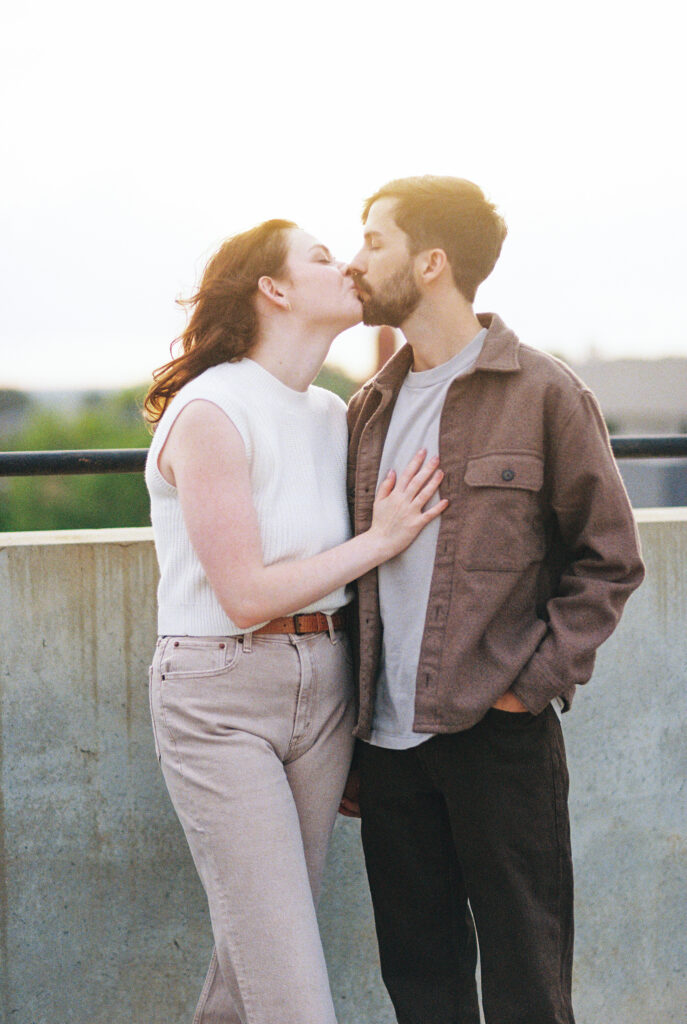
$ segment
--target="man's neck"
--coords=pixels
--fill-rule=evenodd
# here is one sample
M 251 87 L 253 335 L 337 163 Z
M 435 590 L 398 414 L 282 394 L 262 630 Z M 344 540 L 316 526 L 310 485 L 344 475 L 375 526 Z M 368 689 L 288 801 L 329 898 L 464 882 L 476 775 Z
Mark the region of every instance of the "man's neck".
M 472 341 L 482 328 L 470 304 L 460 299 L 436 304 L 423 303 L 402 325 L 403 334 L 413 350 L 413 371 L 422 371 L 438 366 L 448 361 L 459 353 Z

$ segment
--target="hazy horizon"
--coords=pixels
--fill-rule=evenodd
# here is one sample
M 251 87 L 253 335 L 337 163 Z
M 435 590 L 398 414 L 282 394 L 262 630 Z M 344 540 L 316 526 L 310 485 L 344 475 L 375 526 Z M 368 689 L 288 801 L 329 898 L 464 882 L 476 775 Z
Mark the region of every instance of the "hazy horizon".
M 234 9 L 214 0 L 201 0 L 192 10 L 178 0 L 124 0 L 112 11 L 77 0 L 37 0 L 2 15 L 0 82 L 3 100 L 0 284 L 2 299 L 0 386 L 26 389 L 123 387 L 143 381 L 162 363 L 185 321 L 174 300 L 191 294 L 206 261 L 221 239 L 273 215 L 293 219 L 325 241 L 340 259 L 350 259 L 359 246 L 361 201 L 389 178 L 418 173 L 450 173 L 477 181 L 504 214 L 510 231 L 495 271 L 479 291 L 476 309 L 498 312 L 523 341 L 578 363 L 594 349 L 607 358 L 687 355 L 687 306 L 683 301 L 686 233 L 683 42 L 674 3 L 656 0 L 648 15 L 638 3 L 582 0 L 572 9 L 532 0 L 517 5 L 489 1 L 467 12 L 446 3 L 421 14 L 385 1 L 332 8 L 307 0 Z M 374 357 L 367 330 L 357 327 L 335 341 L 330 359 L 360 378 L 370 372 Z
M 87 385 L 67 387 L 35 386 L 24 387 L 12 385 L 4 385 L 0 376 L 0 390 L 11 390 L 25 393 L 31 396 L 50 395 L 54 396 L 95 393 L 125 390 L 132 388 L 143 388 L 149 383 L 148 379 L 131 380 L 121 385 Z M 550 352 L 548 353 L 562 359 L 573 368 L 587 367 L 602 364 L 636 363 L 640 365 L 644 363 L 674 362 L 682 364 L 687 362 L 687 349 L 685 355 L 645 356 L 604 356 L 597 353 L 588 353 L 580 359 L 568 360 L 561 353 Z M 362 383 L 373 373 L 372 369 L 369 374 L 357 375 L 352 373 L 342 364 L 328 359 L 323 366 L 343 372 L 353 380 Z

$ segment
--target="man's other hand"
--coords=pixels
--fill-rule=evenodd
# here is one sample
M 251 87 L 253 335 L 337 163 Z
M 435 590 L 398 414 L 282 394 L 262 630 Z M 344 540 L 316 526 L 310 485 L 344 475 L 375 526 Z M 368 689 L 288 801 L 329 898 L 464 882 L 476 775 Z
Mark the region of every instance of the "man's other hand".
M 360 818 L 359 798 L 360 784 L 360 774 L 358 769 L 352 769 L 349 774 L 339 808 L 339 813 L 348 817 Z
M 528 712 L 528 709 L 511 690 L 509 690 L 493 704 L 492 707 L 499 710 L 516 713 Z

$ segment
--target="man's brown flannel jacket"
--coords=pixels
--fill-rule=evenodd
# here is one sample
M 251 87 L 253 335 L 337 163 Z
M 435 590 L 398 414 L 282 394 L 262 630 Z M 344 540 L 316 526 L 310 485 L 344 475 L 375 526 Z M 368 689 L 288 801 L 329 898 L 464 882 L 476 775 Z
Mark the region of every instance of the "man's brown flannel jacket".
M 473 370 L 451 383 L 441 416 L 439 454 L 445 476 L 439 493 L 451 503 L 442 515 L 418 669 L 414 729 L 420 732 L 456 732 L 473 726 L 509 687 L 533 714 L 539 714 L 556 695 L 569 707 L 576 687 L 590 679 L 598 646 L 611 634 L 632 591 L 642 582 L 644 572 L 634 517 L 610 447 L 606 427 L 594 396 L 562 362 L 521 343 L 495 314 L 478 317 L 489 333 Z M 412 362 L 412 349 L 407 344 L 350 400 L 348 494 L 356 535 L 370 527 L 380 459 L 396 396 Z M 360 653 L 358 737 L 370 736 L 382 636 L 375 569 L 358 581 L 358 621 Z

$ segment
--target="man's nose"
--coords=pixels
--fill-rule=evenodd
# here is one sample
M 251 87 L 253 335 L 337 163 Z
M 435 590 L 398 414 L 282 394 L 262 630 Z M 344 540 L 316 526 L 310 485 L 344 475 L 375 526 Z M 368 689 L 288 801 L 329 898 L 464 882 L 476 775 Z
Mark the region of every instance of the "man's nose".
M 359 251 L 349 263 L 347 269 L 347 273 L 349 276 L 362 275 L 365 270 L 362 260 L 362 251 Z

